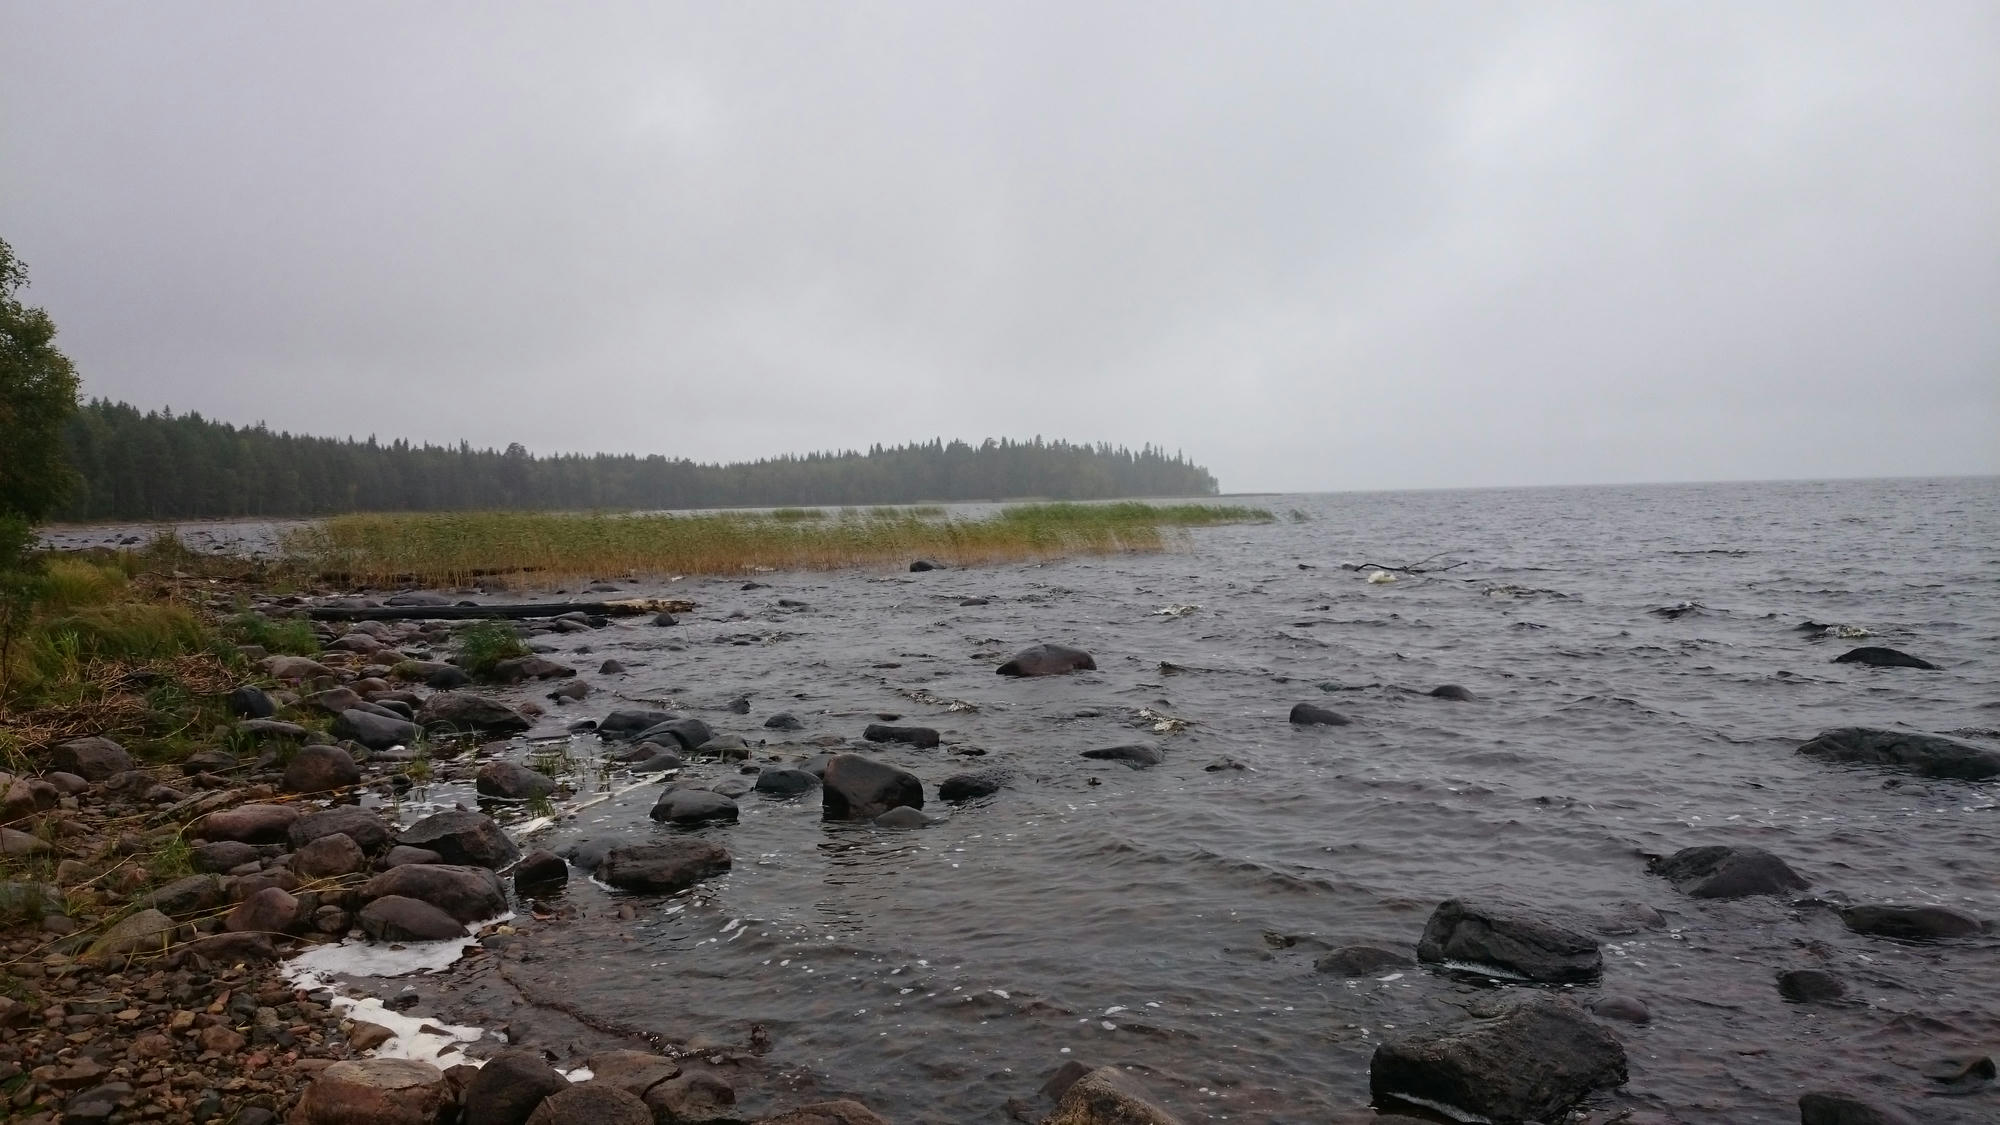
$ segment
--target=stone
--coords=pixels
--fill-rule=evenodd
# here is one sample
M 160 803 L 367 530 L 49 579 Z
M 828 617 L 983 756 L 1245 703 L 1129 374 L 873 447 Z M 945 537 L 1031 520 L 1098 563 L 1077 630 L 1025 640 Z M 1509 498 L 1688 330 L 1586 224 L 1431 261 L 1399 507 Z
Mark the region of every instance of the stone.
M 1431 915 L 1416 951 L 1420 961 L 1545 983 L 1567 983 L 1595 979 L 1602 971 L 1602 955 L 1595 939 L 1516 904 L 1452 899 L 1440 904 Z
M 613 711 L 598 723 L 597 729 L 600 736 L 613 739 L 634 740 L 643 731 L 680 718 L 679 714 L 664 711 L 628 709 Z
M 923 748 L 933 748 L 940 744 L 940 734 L 933 728 L 913 726 L 896 726 L 877 723 L 868 725 L 863 732 L 864 741 L 881 743 L 900 743 Z
M 374 1050 L 396 1036 L 393 1030 L 380 1024 L 357 1020 L 352 1023 L 346 1034 L 348 1044 L 353 1050 L 365 1052 Z
M 799 796 L 819 787 L 820 779 L 807 771 L 795 768 L 779 767 L 762 770 L 757 776 L 754 787 L 755 791 L 768 797 L 787 798 Z
M 325 713 L 330 716 L 337 716 L 344 711 L 359 708 L 374 714 L 381 714 L 368 706 L 358 692 L 348 687 L 343 686 L 330 688 L 305 695 L 300 701 L 301 706 Z
M 526 800 L 553 795 L 557 786 L 553 779 L 522 764 L 504 761 L 490 761 L 481 766 L 475 777 L 475 791 L 482 796 L 514 800 Z
M 422 734 L 416 724 L 398 717 L 377 714 L 358 708 L 348 708 L 335 717 L 329 731 L 337 738 L 349 739 L 372 750 L 385 750 L 400 746 L 408 746 L 418 741 Z
M 507 909 L 507 899 L 499 877 L 490 869 L 461 865 L 409 864 L 390 868 L 374 876 L 362 887 L 361 897 L 369 900 L 393 895 L 417 899 L 440 909 L 462 923 L 470 923 L 498 915 Z
M 525 856 L 513 870 L 514 883 L 517 893 L 525 895 L 534 894 L 546 895 L 562 889 L 568 883 L 569 865 L 560 857 L 546 850 L 536 850 Z
M 734 800 L 715 792 L 691 789 L 675 789 L 664 792 L 649 814 L 653 820 L 683 826 L 694 826 L 716 822 L 735 823 L 740 812 Z
M 656 1125 L 697 1125 L 709 1122 L 731 1122 L 739 1120 L 732 1111 L 736 1098 L 734 1086 L 720 1076 L 703 1070 L 684 1074 L 651 1087 L 643 1097 Z
M 878 827 L 897 829 L 915 829 L 927 827 L 943 822 L 944 818 L 928 815 L 918 809 L 905 805 L 890 809 L 873 818 L 871 822 Z
M 1861 1097 L 1840 1092 L 1810 1092 L 1799 1097 L 1800 1125 L 1917 1125 L 1917 1119 L 1901 1111 Z
M 183 877 L 165 885 L 139 898 L 136 904 L 142 908 L 156 909 L 172 917 L 181 918 L 215 910 L 229 900 L 229 890 L 225 881 L 219 874 L 205 873 Z
M 62 1122 L 66 1125 L 105 1121 L 133 1096 L 133 1086 L 123 1082 L 108 1082 L 70 1097 L 64 1104 Z
M 888 1121 L 860 1103 L 851 1100 L 841 1099 L 802 1106 L 760 1120 L 759 1125 L 889 1125 Z
M 1839 913 L 1847 928 L 1856 933 L 1907 940 L 1930 940 L 1970 936 L 1981 932 L 1984 927 L 1978 918 L 1946 907 L 1933 905 L 1908 906 L 1869 904 L 1841 909 Z
M 539 1104 L 527 1120 L 529 1125 L 654 1125 L 652 1111 L 638 1095 L 594 1081 L 554 1093 Z
M 213 966 L 227 966 L 239 964 L 258 964 L 277 960 L 279 954 L 269 934 L 257 932 L 224 932 L 200 936 L 186 945 L 179 947 L 176 953 L 176 968 L 198 963 Z
M 317 838 L 294 853 L 290 861 L 291 869 L 303 879 L 327 879 L 352 874 L 363 869 L 367 863 L 366 855 L 356 842 L 344 833 L 335 833 Z
M 472 680 L 465 671 L 452 664 L 436 661 L 401 661 L 391 669 L 391 675 L 399 679 L 420 682 L 440 692 L 450 691 L 468 685 Z
M 46 854 L 52 850 L 48 843 L 34 834 L 7 827 L 0 827 L 0 856 L 17 857 Z
M 235 841 L 212 841 L 192 847 L 191 864 L 199 872 L 223 873 L 248 863 L 258 862 L 262 854 L 256 846 Z
M 908 569 L 913 573 L 921 573 L 948 569 L 945 565 L 929 559 L 919 559 L 911 562 Z
M 1428 694 L 1432 697 L 1450 701 L 1463 702 L 1473 701 L 1476 697 L 1467 689 L 1457 684 L 1445 684 L 1432 689 Z
M 1667 879 L 1688 897 L 1731 899 L 1750 896 L 1773 895 L 1806 889 L 1811 883 L 1791 869 L 1782 859 L 1763 849 L 1745 846 L 1711 845 L 1684 849 L 1668 857 L 1652 860 L 1648 870 Z
M 1475 1018 L 1445 1028 L 1422 1031 L 1379 1044 L 1370 1061 L 1370 1089 L 1377 1105 L 1399 1102 L 1425 1106 L 1462 1120 L 1472 1116 L 1505 1123 L 1552 1120 L 1594 1090 L 1622 1085 L 1627 1079 L 1627 1056 L 1618 1041 L 1569 1000 L 1551 994 L 1530 992 L 1507 995 L 1476 1011 Z
M 1182 1119 L 1161 1105 L 1136 1077 L 1115 1066 L 1106 1066 L 1091 1071 L 1076 1079 L 1063 1094 L 1053 1115 L 1046 1119 L 1044 1125 L 1181 1125 Z
M 1119 762 L 1133 769 L 1142 769 L 1161 764 L 1166 761 L 1164 752 L 1156 746 L 1145 744 L 1128 744 L 1082 751 L 1081 756 L 1087 759 Z
M 1777 987 L 1782 999 L 1794 1003 L 1826 1003 L 1841 1000 L 1846 994 L 1845 984 L 1833 973 L 1814 969 L 1781 971 L 1777 976 Z
M 1010 776 L 1003 770 L 986 770 L 952 775 L 939 784 L 937 792 L 940 799 L 950 803 L 960 803 L 992 795 L 1005 788 Z
M 254 719 L 267 719 L 275 716 L 277 709 L 276 703 L 267 692 L 254 685 L 242 685 L 231 691 L 225 698 L 225 705 L 231 714 L 241 718 Z
M 611 675 L 624 673 L 628 669 L 622 662 L 616 659 L 606 659 L 599 666 L 599 675 Z
M 823 815 L 827 819 L 872 819 L 900 805 L 922 809 L 924 797 L 921 781 L 909 772 L 855 754 L 836 754 L 828 760 L 822 778 Z
M 704 721 L 693 718 L 676 718 L 656 724 L 637 733 L 635 740 L 641 742 L 654 742 L 662 745 L 678 744 L 680 749 L 691 752 L 697 750 L 714 739 L 715 735 Z
M 281 788 L 292 793 L 317 793 L 359 784 L 361 771 L 348 751 L 339 746 L 318 745 L 300 748 L 282 774 Z M 370 721 L 387 722 L 374 717 L 370 716 Z M 350 710 L 343 715 L 359 714 Z
M 662 773 L 683 768 L 686 763 L 678 754 L 646 744 L 640 744 L 651 748 L 652 752 L 642 759 L 631 762 L 627 767 L 634 773 L 643 774 Z
M 269 886 L 252 893 L 229 912 L 224 921 L 224 928 L 230 932 L 246 932 L 272 934 L 287 934 L 302 921 L 299 899 L 279 887 Z
M 788 731 L 794 731 L 803 729 L 804 725 L 794 713 L 781 711 L 773 714 L 764 721 L 763 726 L 768 729 Z
M 515 684 L 531 680 L 542 680 L 573 677 L 577 674 L 575 669 L 537 655 L 528 655 L 500 660 L 493 667 L 492 678 L 500 683 Z
M 1614 995 L 1601 997 L 1589 1005 L 1592 1014 L 1604 1019 L 1616 1020 L 1636 1025 L 1650 1024 L 1650 1009 L 1644 1002 L 1632 997 Z
M 1381 975 L 1414 965 L 1414 960 L 1406 953 L 1365 945 L 1350 945 L 1337 948 L 1321 956 L 1314 964 L 1315 971 L 1348 979 Z
M 278 654 L 268 656 L 259 661 L 259 668 L 274 679 L 293 682 L 323 677 L 334 678 L 335 673 L 325 665 L 305 657 Z
M 418 941 L 439 941 L 466 937 L 466 925 L 442 909 L 420 900 L 400 895 L 385 895 L 370 902 L 360 911 L 357 920 L 363 931 L 376 940 L 387 942 Z
M 425 729 L 466 731 L 492 736 L 506 735 L 524 732 L 532 727 L 532 721 L 517 710 L 495 700 L 472 693 L 453 691 L 440 691 L 427 698 L 417 712 L 415 721 Z
M 288 1119 L 288 1125 L 436 1125 L 452 1101 L 443 1072 L 430 1063 L 404 1059 L 372 1058 L 338 1061 L 326 1067 L 313 1079 Z
M 1922 776 L 1944 779 L 1977 781 L 2000 777 L 2000 753 L 1945 737 L 1923 733 L 1852 727 L 1827 730 L 1797 748 L 1800 754 L 1826 761 L 1892 767 Z
M 375 810 L 352 805 L 340 805 L 308 813 L 292 823 L 287 831 L 287 840 L 294 850 L 300 849 L 321 838 L 337 834 L 346 836 L 366 853 L 378 851 L 389 843 L 392 828 Z
M 180 768 L 184 776 L 193 777 L 203 774 L 221 774 L 236 769 L 240 764 L 236 757 L 225 750 L 210 749 L 197 751 L 181 761 Z
M 397 843 L 434 850 L 448 863 L 499 869 L 507 866 L 520 857 L 518 847 L 491 817 L 470 810 L 455 809 L 438 812 L 418 821 L 396 836 Z
M 83 961 L 97 963 L 148 953 L 159 953 L 165 950 L 177 928 L 174 920 L 158 910 L 145 909 L 122 919 L 94 941 L 83 954 Z
M 730 871 L 733 858 L 725 848 L 705 840 L 687 839 L 661 844 L 626 845 L 610 848 L 596 868 L 596 875 L 602 881 L 618 889 L 654 893 L 678 893 L 703 880 Z
M 210 812 L 201 822 L 200 835 L 209 841 L 235 841 L 251 844 L 285 843 L 291 826 L 301 817 L 300 811 L 291 805 L 249 804 Z
M 135 768 L 133 760 L 123 747 L 107 738 L 97 737 L 83 737 L 60 743 L 51 753 L 50 762 L 54 769 L 79 776 L 91 781 L 102 781 L 115 774 Z
M 552 1094 L 571 1088 L 570 1083 L 545 1062 L 537 1052 L 524 1049 L 503 1051 L 488 1060 L 466 1086 L 463 1098 L 465 1120 L 483 1125 L 524 1125 L 540 1103 Z
M 436 852 L 423 848 L 398 845 L 390 848 L 384 855 L 382 865 L 385 869 L 405 865 L 434 865 L 443 863 L 443 857 Z
M 1289 717 L 1289 723 L 1298 726 L 1314 726 L 1318 725 L 1337 726 L 1350 725 L 1351 720 L 1339 713 L 1310 703 L 1299 703 L 1292 708 Z
M 1832 663 L 1859 664 L 1872 667 L 1938 670 L 1937 665 L 1892 648 L 1877 646 L 1865 646 L 1853 649 L 1832 659 Z
M 996 669 L 997 674 L 1014 677 L 1037 677 L 1069 674 L 1081 670 L 1095 670 L 1097 666 L 1092 655 L 1081 650 L 1061 645 L 1037 644 L 1016 654 Z
M 681 1066 L 673 1060 L 644 1052 L 620 1049 L 601 1052 L 589 1057 L 584 1065 L 592 1072 L 591 1084 L 610 1086 L 641 1097 L 654 1086 L 678 1076 L 681 1072 Z

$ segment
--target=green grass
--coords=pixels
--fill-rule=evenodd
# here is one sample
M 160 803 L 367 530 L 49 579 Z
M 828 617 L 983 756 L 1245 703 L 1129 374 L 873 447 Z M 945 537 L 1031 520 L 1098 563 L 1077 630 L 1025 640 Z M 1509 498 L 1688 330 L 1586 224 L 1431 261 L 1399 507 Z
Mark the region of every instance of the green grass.
M 459 630 L 460 654 L 459 666 L 468 674 L 476 678 L 489 678 L 498 664 L 504 660 L 530 655 L 531 651 L 511 624 L 500 621 L 481 621 Z
M 827 515 L 822 509 L 814 508 L 785 507 L 773 509 L 769 513 L 769 518 L 774 520 L 794 522 L 799 521 L 824 519 Z
M 224 632 L 236 643 L 263 647 L 267 652 L 313 657 L 322 651 L 320 641 L 310 622 L 301 618 L 271 618 L 246 610 L 233 616 L 224 623 Z
M 805 519 L 753 513 L 641 514 L 490 512 L 339 516 L 288 533 L 282 544 L 293 566 L 371 586 L 406 581 L 437 585 L 523 580 L 548 584 L 601 573 L 730 574 L 752 569 L 831 569 L 902 564 L 919 557 L 963 565 L 1168 548 L 1178 529 L 1224 523 L 1268 521 L 1272 515 L 1260 509 L 1202 504 L 1156 505 L 1130 502 L 1106 504 L 1040 504 L 1013 506 L 985 518 L 950 518 L 938 507 L 843 509 L 837 519 Z

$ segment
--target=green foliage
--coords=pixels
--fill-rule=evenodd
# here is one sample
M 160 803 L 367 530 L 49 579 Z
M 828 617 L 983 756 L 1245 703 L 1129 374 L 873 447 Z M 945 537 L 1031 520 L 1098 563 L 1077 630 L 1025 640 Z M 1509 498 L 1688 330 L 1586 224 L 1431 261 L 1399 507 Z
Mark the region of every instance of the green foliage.
M 824 519 L 826 514 L 823 510 L 815 508 L 781 507 L 773 510 L 768 514 L 771 519 L 783 521 L 799 521 Z
M 270 618 L 248 611 L 235 614 L 225 622 L 225 632 L 235 643 L 260 646 L 269 652 L 312 657 L 322 651 L 319 639 L 310 622 L 300 618 Z
M 103 565 L 86 559 L 73 557 L 56 557 L 48 560 L 42 571 L 36 601 L 44 610 L 60 612 L 109 603 L 121 597 L 127 589 L 128 581 L 125 571 L 115 564 Z
M 26 268 L 5 241 L 0 239 L 0 451 L 0 517 L 12 517 L 32 523 L 48 517 L 66 497 L 73 475 L 65 455 L 65 427 L 77 405 L 78 378 L 70 361 L 54 346 L 55 325 L 45 310 L 25 305 L 18 296 L 28 281 Z M 19 557 L 18 543 L 13 551 L 0 555 L 0 567 Z M 0 545 L 15 535 L 11 531 L 0 535 Z
M 491 677 L 496 666 L 503 660 L 529 655 L 530 651 L 512 625 L 500 621 L 482 621 L 467 626 L 459 632 L 460 650 L 459 666 L 476 679 Z

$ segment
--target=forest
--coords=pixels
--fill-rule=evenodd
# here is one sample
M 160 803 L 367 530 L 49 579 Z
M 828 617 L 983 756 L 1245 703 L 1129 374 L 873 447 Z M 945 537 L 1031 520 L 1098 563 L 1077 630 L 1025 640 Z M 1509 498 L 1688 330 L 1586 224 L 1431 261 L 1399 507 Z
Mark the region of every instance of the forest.
M 856 451 L 811 453 L 729 464 L 706 464 L 665 455 L 529 454 L 518 442 L 504 450 L 299 435 L 209 420 L 196 413 L 147 410 L 98 398 L 81 407 L 68 421 L 64 442 L 77 479 L 56 519 L 72 521 L 303 516 L 356 512 L 480 510 L 632 510 L 810 505 L 859 505 L 1039 498 L 1064 500 L 1214 495 L 1216 478 L 1178 453 L 1046 440 L 918 443 Z

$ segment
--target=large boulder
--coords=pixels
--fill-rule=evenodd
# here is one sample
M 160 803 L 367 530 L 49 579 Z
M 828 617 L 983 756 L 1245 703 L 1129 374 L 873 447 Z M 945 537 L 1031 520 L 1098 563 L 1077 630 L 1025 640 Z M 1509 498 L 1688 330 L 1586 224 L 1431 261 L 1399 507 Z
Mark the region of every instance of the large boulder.
M 286 842 L 291 826 L 301 818 L 300 810 L 290 805 L 264 804 L 250 804 L 211 812 L 202 819 L 198 833 L 204 839 L 211 841 L 234 841 L 250 844 L 269 844 Z
M 711 791 L 691 789 L 677 789 L 664 792 L 649 814 L 653 820 L 688 827 L 716 822 L 735 823 L 740 813 L 736 802 L 730 798 Z
M 1075 1080 L 1061 1096 L 1054 1114 L 1043 1125 L 1181 1125 L 1181 1119 L 1161 1105 L 1137 1078 L 1114 1066 L 1106 1066 L 1088 1072 Z
M 466 937 L 466 925 L 438 907 L 417 899 L 399 895 L 386 895 L 370 902 L 359 913 L 358 920 L 363 930 L 371 937 L 379 941 L 436 941 Z
M 346 749 L 332 745 L 303 746 L 286 766 L 281 779 L 281 786 L 286 792 L 303 793 L 318 793 L 358 784 L 361 776 L 359 767 Z M 391 722 L 374 716 L 363 716 L 371 722 Z M 363 715 L 355 710 L 342 715 Z
M 375 810 L 352 805 L 342 805 L 308 813 L 289 825 L 287 837 L 292 848 L 298 849 L 326 836 L 345 835 L 363 850 L 372 853 L 388 845 L 392 828 Z
M 1826 761 L 1887 766 L 1929 777 L 1960 780 L 1986 780 L 2000 775 L 2000 753 L 1937 735 L 1868 728 L 1853 727 L 1828 730 L 1798 747 L 1799 753 Z
M 1483 1008 L 1470 1021 L 1417 1033 L 1379 1044 L 1370 1061 L 1370 1088 L 1378 1105 L 1398 1101 L 1432 1108 L 1456 1119 L 1511 1123 L 1552 1120 L 1594 1090 L 1621 1085 L 1627 1080 L 1626 1055 L 1618 1040 L 1569 1000 L 1544 992 L 1513 993 Z
M 1432 914 L 1416 950 L 1420 961 L 1546 983 L 1563 983 L 1595 979 L 1602 971 L 1602 956 L 1596 939 L 1526 908 L 1512 903 L 1451 899 L 1440 904 Z
M 779 767 L 759 771 L 754 787 L 755 791 L 768 797 L 779 798 L 797 797 L 820 786 L 820 779 L 809 772 L 797 768 Z
M 428 729 L 467 731 L 490 735 L 503 735 L 524 732 L 532 726 L 531 721 L 515 709 L 495 700 L 472 693 L 453 691 L 439 691 L 426 699 L 416 715 L 416 723 Z
M 1908 668 L 1926 670 L 1937 670 L 1937 666 L 1922 659 L 1892 648 L 1876 646 L 1866 646 L 1853 649 L 1833 659 L 1833 663 L 1849 663 L 1875 667 Z
M 1796 873 L 1779 857 L 1756 847 L 1710 845 L 1684 849 L 1670 856 L 1653 860 L 1648 870 L 1669 880 L 1682 892 L 1693 898 L 1736 898 L 1760 895 L 1775 895 L 1807 888 L 1810 882 Z
M 133 760 L 123 747 L 110 739 L 99 737 L 83 737 L 61 743 L 51 752 L 50 762 L 53 769 L 83 777 L 91 781 L 101 781 L 113 775 L 134 768 Z
M 675 893 L 685 890 L 703 880 L 729 871 L 733 860 L 727 849 L 704 840 L 689 839 L 661 844 L 625 845 L 609 849 L 595 869 L 597 878 L 611 886 L 623 890 L 656 893 Z
M 491 870 L 479 867 L 443 864 L 407 864 L 389 868 L 370 879 L 361 889 L 361 898 L 369 900 L 391 896 L 413 898 L 438 908 L 461 923 L 469 923 L 496 916 L 507 909 L 507 898 L 499 877 Z
M 463 1100 L 465 1120 L 483 1125 L 524 1125 L 540 1103 L 551 1095 L 570 1088 L 570 1083 L 544 1061 L 538 1052 L 525 1049 L 503 1051 L 487 1061 L 465 1087 Z
M 453 809 L 439 812 L 420 820 L 401 832 L 396 839 L 399 844 L 427 849 L 438 853 L 447 863 L 492 868 L 503 868 L 519 857 L 518 847 L 491 817 L 471 810 Z
M 1080 670 L 1096 670 L 1096 665 L 1093 656 L 1081 650 L 1057 644 L 1038 644 L 1019 652 L 996 669 L 997 674 L 1016 677 L 1036 677 L 1068 674 Z
M 923 784 L 913 773 L 858 755 L 838 753 L 828 760 L 822 778 L 823 815 L 828 819 L 872 819 L 894 808 L 905 806 L 921 809 L 924 803 Z
M 542 1101 L 527 1119 L 527 1125 L 654 1125 L 653 1112 L 639 1096 L 619 1088 L 593 1081 L 585 1084 L 558 1091 Z
M 481 796 L 513 800 L 527 800 L 552 795 L 556 789 L 556 782 L 548 776 L 519 763 L 503 761 L 492 761 L 481 766 L 475 777 L 475 789 Z
M 453 1099 L 443 1072 L 430 1063 L 392 1057 L 338 1061 L 326 1067 L 309 1085 L 287 1120 L 292 1125 L 436 1125 Z
M 1978 918 L 1946 907 L 1933 905 L 1908 906 L 1877 904 L 1869 904 L 1842 908 L 1840 915 L 1847 928 L 1856 933 L 1907 940 L 1931 940 L 1969 936 L 1980 933 L 1984 927 Z
M 1289 717 L 1289 723 L 1299 726 L 1314 726 L 1318 725 L 1339 726 L 1350 725 L 1351 720 L 1344 715 L 1327 708 L 1308 703 L 1299 703 L 1292 708 Z

